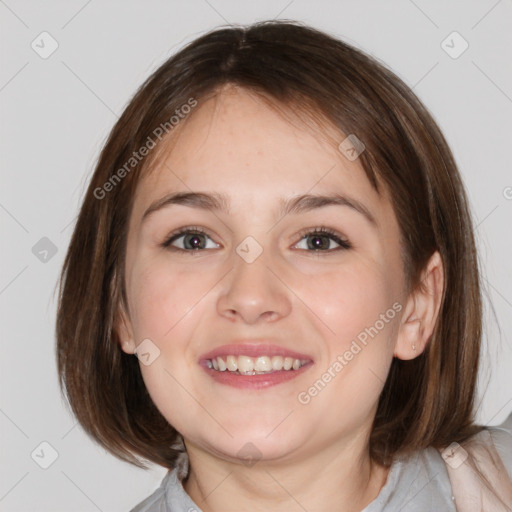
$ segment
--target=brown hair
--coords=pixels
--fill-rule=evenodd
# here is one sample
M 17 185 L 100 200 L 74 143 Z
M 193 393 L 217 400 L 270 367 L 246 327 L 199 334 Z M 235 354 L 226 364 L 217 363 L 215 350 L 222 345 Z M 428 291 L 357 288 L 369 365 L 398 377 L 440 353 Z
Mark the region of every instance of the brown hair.
M 99 199 L 98 192 L 121 169 L 161 126 L 192 98 L 199 101 L 229 83 L 271 98 L 276 104 L 293 106 L 294 110 L 319 114 L 344 134 L 356 134 L 367 149 L 358 157 L 375 191 L 383 181 L 390 195 L 400 227 L 404 269 L 408 292 L 420 285 L 420 275 L 433 251 L 439 250 L 444 268 L 445 289 L 435 329 L 424 353 L 410 361 L 394 359 L 380 399 L 370 439 L 370 457 L 381 464 L 389 464 L 395 455 L 431 446 L 437 448 L 463 441 L 483 428 L 474 424 L 474 397 L 480 351 L 482 312 L 479 273 L 472 224 L 464 188 L 451 152 L 437 124 L 413 92 L 389 70 L 363 52 L 335 38 L 297 22 L 268 21 L 245 27 L 220 28 L 199 37 L 165 62 L 141 86 L 110 133 L 87 190 L 64 263 L 60 283 L 57 322 L 57 361 L 61 390 L 65 390 L 72 409 L 85 431 L 114 455 L 140 467 L 147 467 L 137 456 L 169 468 L 174 467 L 179 450 L 175 444 L 180 436 L 155 407 L 142 379 L 138 359 L 121 351 L 114 327 L 120 304 L 127 305 L 124 283 L 124 264 L 128 222 L 138 181 L 156 159 L 157 150 L 128 171 Z

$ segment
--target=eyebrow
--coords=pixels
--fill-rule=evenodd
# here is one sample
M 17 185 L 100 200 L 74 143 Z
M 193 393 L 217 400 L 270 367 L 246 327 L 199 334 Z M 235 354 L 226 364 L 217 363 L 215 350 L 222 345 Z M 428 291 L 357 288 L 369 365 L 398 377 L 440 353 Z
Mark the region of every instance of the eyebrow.
M 377 228 L 378 224 L 375 218 L 366 206 L 357 200 L 340 194 L 320 195 L 307 194 L 280 200 L 280 217 L 290 214 L 298 214 L 333 205 L 348 207 L 356 211 L 366 218 L 369 223 Z M 178 192 L 169 194 L 158 200 L 147 208 L 142 217 L 142 221 L 155 212 L 163 208 L 173 205 L 181 205 L 209 211 L 218 211 L 230 215 L 230 203 L 229 199 L 226 195 L 218 193 L 190 192 Z

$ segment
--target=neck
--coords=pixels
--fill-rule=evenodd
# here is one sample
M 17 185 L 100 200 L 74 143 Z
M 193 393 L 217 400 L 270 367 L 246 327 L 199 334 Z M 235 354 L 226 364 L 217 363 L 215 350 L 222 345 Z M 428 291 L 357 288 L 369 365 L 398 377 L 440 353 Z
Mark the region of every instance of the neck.
M 244 510 L 272 512 L 286 510 L 292 512 L 339 510 L 346 512 L 359 512 L 375 499 L 386 480 L 389 469 L 371 461 L 367 449 L 356 450 L 354 446 L 331 446 L 323 452 L 317 452 L 309 456 L 284 462 L 260 460 L 250 467 L 241 463 L 226 461 L 215 456 L 186 441 L 190 464 L 190 472 L 183 486 L 194 502 L 205 512 L 223 512 Z

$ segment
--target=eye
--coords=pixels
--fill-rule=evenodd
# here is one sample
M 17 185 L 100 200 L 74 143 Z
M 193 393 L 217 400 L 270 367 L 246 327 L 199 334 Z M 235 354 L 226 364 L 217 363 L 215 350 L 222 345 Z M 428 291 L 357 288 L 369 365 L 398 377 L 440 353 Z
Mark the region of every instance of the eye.
M 199 227 L 195 226 L 190 226 L 181 229 L 171 234 L 161 245 L 166 249 L 185 252 L 199 252 L 203 250 L 220 248 L 220 246 L 214 242 L 206 231 Z M 305 239 L 307 240 L 305 247 L 298 247 L 299 249 L 317 253 L 331 253 L 335 251 L 351 249 L 353 247 L 348 241 L 342 238 L 342 235 L 333 230 L 322 226 L 317 228 L 310 228 L 300 233 L 301 241 L 296 247 Z M 333 241 L 338 247 L 331 248 L 330 246 Z M 175 245 L 179 240 L 179 246 Z M 210 244 L 208 247 L 208 240 L 210 240 Z
M 352 246 L 348 241 L 342 238 L 342 235 L 328 228 L 322 226 L 317 228 L 306 230 L 300 233 L 301 241 L 305 239 L 307 240 L 305 247 L 299 247 L 299 249 L 306 250 L 311 250 L 308 252 L 331 252 L 350 249 Z M 333 240 L 338 246 L 330 249 L 328 248 Z
M 212 249 L 219 248 L 219 245 L 212 241 L 209 235 L 203 229 L 193 226 L 191 227 L 181 228 L 180 230 L 171 234 L 162 244 L 163 247 L 171 250 L 192 252 L 190 251 L 200 251 L 206 249 Z M 182 239 L 180 243 L 181 247 L 172 245 L 180 240 Z M 208 241 L 205 239 L 210 239 L 213 245 L 208 246 Z

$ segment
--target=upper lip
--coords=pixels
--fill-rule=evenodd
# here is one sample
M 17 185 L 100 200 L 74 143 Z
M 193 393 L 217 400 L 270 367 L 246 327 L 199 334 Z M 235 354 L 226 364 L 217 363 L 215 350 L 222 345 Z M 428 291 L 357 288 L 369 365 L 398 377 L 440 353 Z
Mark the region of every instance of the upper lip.
M 238 343 L 226 344 L 218 347 L 200 356 L 200 360 L 210 360 L 214 358 L 230 355 L 238 356 L 241 355 L 245 355 L 250 357 L 269 356 L 274 356 L 291 357 L 295 359 L 312 361 L 312 357 L 306 354 L 300 353 L 272 343 L 263 341 L 243 341 Z

